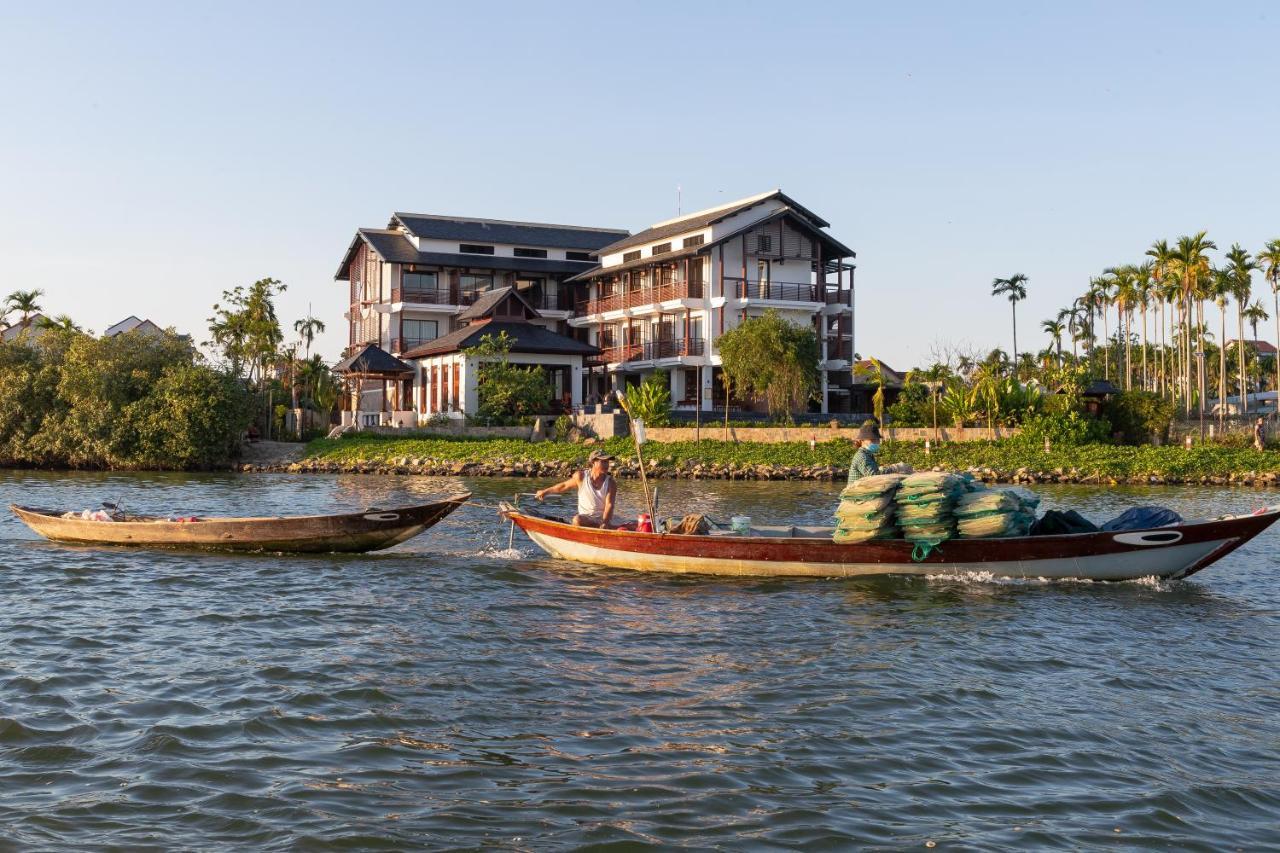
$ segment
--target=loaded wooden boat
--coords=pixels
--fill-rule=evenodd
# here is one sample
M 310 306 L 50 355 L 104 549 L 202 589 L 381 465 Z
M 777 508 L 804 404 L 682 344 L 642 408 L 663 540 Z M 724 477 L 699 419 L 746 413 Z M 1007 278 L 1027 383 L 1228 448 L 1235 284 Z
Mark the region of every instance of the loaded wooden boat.
M 926 575 L 983 573 L 1002 578 L 1088 579 L 1114 581 L 1153 577 L 1165 579 L 1184 578 L 1216 562 L 1256 536 L 1280 518 L 1280 505 L 1251 513 L 1150 529 L 1004 538 L 948 540 L 933 548 L 918 547 L 905 540 L 876 540 L 859 543 L 833 542 L 833 527 L 753 526 L 748 535 L 723 534 L 691 535 L 577 527 L 560 520 L 503 503 L 500 512 L 552 557 L 600 566 L 645 571 L 723 575 L 845 577 L 894 574 Z
M 349 514 L 310 516 L 238 518 L 202 518 L 175 521 L 170 519 L 113 512 L 113 520 L 88 520 L 78 517 L 65 517 L 58 511 L 11 505 L 11 510 L 37 534 L 60 543 L 251 551 L 313 553 L 333 552 L 358 553 L 380 550 L 399 544 L 429 529 L 468 500 L 469 492 L 429 504 L 395 509 L 372 508 Z

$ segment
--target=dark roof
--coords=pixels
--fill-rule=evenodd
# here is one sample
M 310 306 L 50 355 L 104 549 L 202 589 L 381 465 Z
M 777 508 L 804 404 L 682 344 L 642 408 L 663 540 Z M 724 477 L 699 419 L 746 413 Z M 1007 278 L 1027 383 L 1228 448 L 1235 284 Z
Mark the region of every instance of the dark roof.
M 374 344 L 368 344 L 356 354 L 341 362 L 333 368 L 334 372 L 360 374 L 400 374 L 414 371 L 412 367 Z
M 696 255 L 707 250 L 709 246 L 701 246 L 693 248 L 680 250 L 655 256 L 647 257 L 607 267 L 595 267 L 565 280 L 568 282 L 582 281 L 623 272 L 640 267 L 660 264 L 670 261 L 679 260 Z
M 1277 353 L 1276 347 L 1269 342 L 1264 340 L 1256 340 L 1244 339 L 1243 343 L 1248 346 L 1252 347 L 1258 355 L 1273 355 Z M 1228 346 L 1237 344 L 1235 340 L 1230 340 Z
M 458 319 L 465 321 L 484 317 L 490 314 L 497 305 L 509 296 L 518 300 L 525 306 L 530 316 L 535 318 L 540 316 L 539 312 L 529 303 L 523 295 L 510 286 L 491 289 L 484 293 L 470 306 L 458 315 Z
M 1113 395 L 1121 393 L 1121 389 L 1109 381 L 1105 380 L 1095 380 L 1082 390 L 1082 396 L 1102 396 Z
M 416 236 L 431 239 L 537 247 L 546 247 L 593 251 L 629 234 L 627 230 L 435 215 L 414 214 L 397 212 L 392 217 L 389 228 L 399 223 Z
M 418 358 L 454 352 L 477 345 L 484 335 L 496 336 L 505 331 L 512 340 L 511 352 L 548 354 L 593 355 L 601 352 L 596 347 L 559 334 L 543 327 L 521 322 L 503 322 L 491 320 L 467 326 L 410 350 L 404 354 L 406 358 Z
M 741 212 L 773 199 L 779 199 L 808 219 L 818 228 L 826 228 L 830 224 L 785 195 L 780 189 L 762 194 L 723 206 L 662 223 L 602 247 L 597 252 L 601 255 L 615 253 L 629 247 L 657 241 L 667 237 L 706 227 Z
M 383 260 L 394 263 L 440 266 L 469 267 L 505 271 L 551 274 L 573 274 L 589 268 L 594 262 L 524 258 L 470 254 L 418 251 L 402 232 L 382 229 L 359 229 L 340 265 L 334 280 L 348 280 L 348 268 L 354 253 L 362 241 L 368 244 Z
M 784 207 L 769 216 L 751 223 L 716 240 L 691 249 L 684 249 L 655 256 L 644 257 L 608 267 L 597 266 L 565 280 L 569 282 L 584 281 L 633 269 L 708 252 L 713 247 L 724 243 L 760 226 L 785 218 L 790 218 L 794 224 L 808 232 L 834 254 L 844 257 L 857 257 L 855 252 L 830 236 L 806 217 L 799 215 L 790 207 Z M 827 272 L 834 271 L 829 263 Z

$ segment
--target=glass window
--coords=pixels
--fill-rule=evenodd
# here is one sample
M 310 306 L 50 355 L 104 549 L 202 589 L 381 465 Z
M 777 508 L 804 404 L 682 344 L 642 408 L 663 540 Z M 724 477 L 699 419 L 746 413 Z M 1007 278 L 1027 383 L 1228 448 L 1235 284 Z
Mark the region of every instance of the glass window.
M 404 339 L 409 345 L 414 345 L 438 338 L 438 321 L 430 320 L 414 320 L 404 319 L 402 332 Z
M 459 249 L 460 253 L 467 253 L 493 255 L 495 251 L 494 246 L 490 245 L 466 244 L 460 244 Z
M 407 292 L 418 292 L 435 291 L 437 287 L 437 272 L 406 272 L 403 276 L 403 289 Z
M 589 252 L 575 251 L 566 251 L 566 259 L 572 261 L 591 261 L 591 255 Z
M 476 292 L 490 289 L 493 285 L 493 277 L 488 275 L 467 274 L 465 273 L 460 276 L 460 287 L 463 292 Z
M 546 249 L 523 248 L 518 247 L 514 249 L 514 256 L 518 257 L 535 258 L 546 258 L 548 253 Z

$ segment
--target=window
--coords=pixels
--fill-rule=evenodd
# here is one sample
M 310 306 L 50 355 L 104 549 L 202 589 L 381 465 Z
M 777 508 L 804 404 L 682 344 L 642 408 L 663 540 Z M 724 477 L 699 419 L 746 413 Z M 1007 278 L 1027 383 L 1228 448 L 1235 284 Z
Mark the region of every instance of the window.
M 566 251 L 566 259 L 572 261 L 582 261 L 589 262 L 592 260 L 590 252 L 574 251 Z
M 467 274 L 465 273 L 460 275 L 459 281 L 461 290 L 468 293 L 486 290 L 490 289 L 493 284 L 493 278 L 489 275 Z
M 438 337 L 438 322 L 433 320 L 414 320 L 404 319 L 402 327 L 402 332 L 405 347 L 409 348 L 434 339 Z
M 671 241 L 666 243 L 655 245 L 651 250 L 651 255 L 658 255 L 667 253 L 671 251 L 672 245 Z
M 438 287 L 437 272 L 407 272 L 403 274 L 402 289 L 406 294 L 429 293 L 436 291 Z
M 490 245 L 468 244 L 460 244 L 459 250 L 462 253 L 493 255 L 495 252 L 494 246 Z
M 535 258 L 547 258 L 548 254 L 546 249 L 522 248 L 517 247 L 513 250 L 516 257 Z
M 623 263 L 639 260 L 641 256 L 640 250 L 636 250 L 624 253 L 623 258 Z
M 705 243 L 705 235 L 700 234 L 683 239 L 683 248 L 691 248 L 701 246 Z
M 757 236 L 757 253 L 772 253 L 772 235 L 766 235 L 762 234 Z

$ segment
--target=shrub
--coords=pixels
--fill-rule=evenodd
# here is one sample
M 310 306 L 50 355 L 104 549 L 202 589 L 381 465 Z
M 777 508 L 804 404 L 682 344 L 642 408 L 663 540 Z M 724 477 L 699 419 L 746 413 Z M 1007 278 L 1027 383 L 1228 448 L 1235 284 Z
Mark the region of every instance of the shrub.
M 1028 416 L 1024 419 L 1019 436 L 1014 441 L 1034 449 L 1043 447 L 1044 441 L 1047 437 L 1052 446 L 1075 446 L 1109 441 L 1111 426 L 1106 420 L 1089 417 L 1077 411 L 1052 411 Z
M 1132 445 L 1150 443 L 1154 440 L 1166 441 L 1174 413 L 1174 405 L 1153 392 L 1141 391 L 1126 391 L 1112 397 L 1103 405 L 1102 413 L 1123 442 Z
M 648 426 L 666 426 L 670 420 L 671 404 L 669 379 L 667 371 L 655 371 L 644 378 L 640 385 L 629 385 L 626 394 L 629 412 L 632 417 L 641 420 Z
M 568 441 L 573 427 L 573 420 L 566 414 L 562 414 L 555 419 L 554 426 L 554 436 L 556 441 Z

